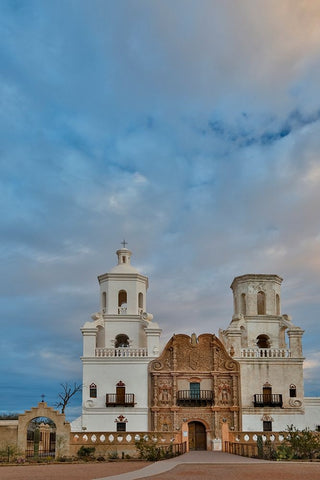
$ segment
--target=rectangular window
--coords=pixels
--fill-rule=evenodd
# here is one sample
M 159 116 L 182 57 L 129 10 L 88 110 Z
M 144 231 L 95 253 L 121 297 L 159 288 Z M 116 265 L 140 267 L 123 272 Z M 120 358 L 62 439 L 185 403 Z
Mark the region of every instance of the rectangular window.
M 272 431 L 272 422 L 270 421 L 263 421 L 263 431 Z
M 291 398 L 296 397 L 296 388 L 294 387 L 290 387 L 289 394 Z
M 125 432 L 126 430 L 126 423 L 124 422 L 117 422 L 117 432 Z
M 95 384 L 91 384 L 90 387 L 90 398 L 96 398 L 97 396 L 97 388 Z
M 316 425 L 315 430 L 315 431 L 320 432 L 320 425 Z

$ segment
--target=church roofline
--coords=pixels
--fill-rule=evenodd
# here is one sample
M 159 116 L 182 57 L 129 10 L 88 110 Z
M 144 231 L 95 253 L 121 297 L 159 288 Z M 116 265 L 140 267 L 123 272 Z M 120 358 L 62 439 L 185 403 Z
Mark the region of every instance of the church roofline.
M 232 290 L 237 283 L 241 283 L 249 281 L 259 282 L 264 281 L 273 281 L 279 284 L 281 284 L 283 280 L 284 279 L 276 274 L 246 274 L 239 276 L 235 277 L 230 287 Z

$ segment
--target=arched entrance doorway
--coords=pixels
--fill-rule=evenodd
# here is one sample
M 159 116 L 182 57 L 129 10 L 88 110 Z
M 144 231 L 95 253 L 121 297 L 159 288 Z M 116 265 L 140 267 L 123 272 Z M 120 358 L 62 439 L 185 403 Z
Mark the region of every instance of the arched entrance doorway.
M 206 450 L 207 445 L 206 438 L 206 429 L 204 424 L 200 422 L 196 421 L 192 422 L 191 421 L 188 425 L 189 433 L 188 438 L 189 436 L 189 450 Z
M 18 424 L 18 447 L 21 452 L 26 452 L 28 449 L 28 429 L 29 425 L 34 419 L 41 418 L 48 418 L 54 424 L 58 441 L 55 446 L 54 452 L 54 457 L 63 456 L 63 455 L 68 456 L 70 447 L 70 424 L 65 419 L 65 415 L 47 406 L 46 402 L 40 402 L 37 407 L 33 407 L 25 412 L 24 414 L 19 415 Z M 53 452 L 53 438 L 51 438 L 51 452 Z M 29 445 L 34 452 L 34 445 L 29 444 Z M 55 433 L 54 431 L 50 431 L 51 428 L 49 424 L 49 433 Z M 49 451 L 50 449 L 50 437 L 49 439 Z M 48 430 L 48 426 L 44 428 Z M 40 444 L 39 449 L 40 451 Z
M 28 424 L 27 429 L 27 442 L 26 457 L 33 457 L 37 458 L 50 457 L 55 457 L 56 437 L 56 425 L 50 418 L 46 417 L 36 417 L 31 420 Z

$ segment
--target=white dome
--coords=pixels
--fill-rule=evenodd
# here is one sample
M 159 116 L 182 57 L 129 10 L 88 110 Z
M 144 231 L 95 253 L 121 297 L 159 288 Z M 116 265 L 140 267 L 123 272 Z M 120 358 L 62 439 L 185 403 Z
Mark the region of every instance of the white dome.
M 139 274 L 138 270 L 128 263 L 121 263 L 112 268 L 109 273 L 122 273 L 120 274 L 128 273 L 132 273 Z

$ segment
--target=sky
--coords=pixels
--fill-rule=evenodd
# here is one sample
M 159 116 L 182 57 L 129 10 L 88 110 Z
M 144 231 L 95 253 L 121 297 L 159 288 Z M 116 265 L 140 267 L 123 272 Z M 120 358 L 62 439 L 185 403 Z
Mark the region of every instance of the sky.
M 320 396 L 319 311 L 320 307 L 320 2 L 311 0 L 139 0 L 2 0 L 0 4 L 1 30 L 1 158 L 0 162 L 1 260 L 0 412 L 22 412 L 40 402 L 42 393 L 49 405 L 54 405 L 62 382 L 81 382 L 82 325 L 100 308 L 97 275 L 107 272 L 118 262 L 115 253 L 124 237 L 133 253 L 132 264 L 149 277 L 148 308 L 163 331 L 162 344 L 174 333 L 215 333 L 228 326 L 234 310 L 230 285 L 234 277 L 248 273 L 275 273 L 284 278 L 282 289 L 282 312 L 291 315 L 294 323 L 304 329 L 305 395 Z M 81 396 L 76 397 L 67 410 L 69 420 L 80 414 Z

